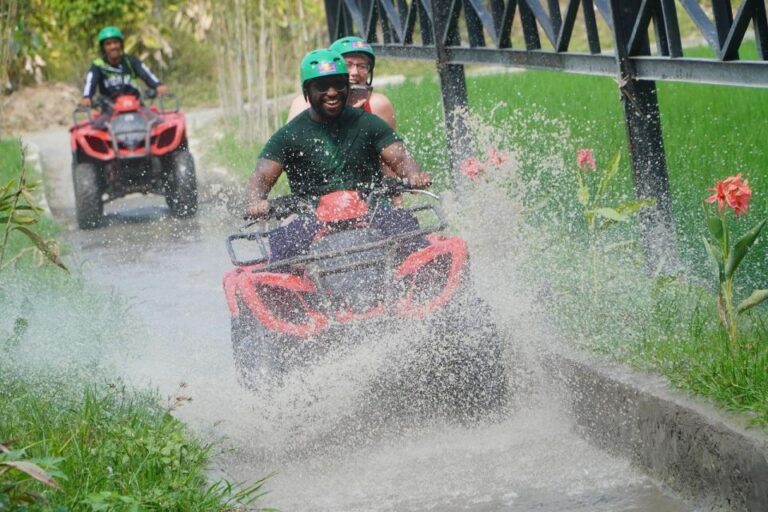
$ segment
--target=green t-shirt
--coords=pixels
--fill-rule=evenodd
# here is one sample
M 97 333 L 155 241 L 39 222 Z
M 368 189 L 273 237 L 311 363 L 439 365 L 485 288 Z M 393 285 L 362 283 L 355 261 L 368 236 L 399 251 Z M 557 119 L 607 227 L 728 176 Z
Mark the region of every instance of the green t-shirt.
M 287 175 L 292 193 L 301 197 L 318 197 L 323 194 L 340 190 L 360 190 L 364 192 L 381 181 L 380 152 L 388 146 L 402 140 L 380 117 L 352 107 L 345 107 L 340 117 L 329 123 L 319 123 L 311 120 L 308 109 L 301 113 L 275 133 L 269 140 L 260 154 L 260 158 L 268 159 L 282 164 Z

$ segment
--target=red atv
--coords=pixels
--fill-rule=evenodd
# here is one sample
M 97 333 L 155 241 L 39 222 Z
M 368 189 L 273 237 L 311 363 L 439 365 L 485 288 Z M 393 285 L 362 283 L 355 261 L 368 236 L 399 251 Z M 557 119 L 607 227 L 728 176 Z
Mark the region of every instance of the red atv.
M 428 351 L 431 368 L 421 369 L 421 376 L 408 376 L 407 381 L 427 381 L 433 392 L 460 409 L 492 409 L 504 403 L 507 392 L 507 377 L 502 358 L 501 341 L 488 307 L 474 294 L 469 277 L 467 242 L 457 237 L 437 234 L 447 226 L 437 202 L 406 209 L 419 219 L 412 230 L 387 237 L 370 222 L 383 195 L 420 194 L 438 198 L 429 192 L 407 189 L 404 184 L 388 181 L 365 201 L 357 191 L 339 191 L 322 196 L 314 206 L 289 196 L 271 200 L 271 219 L 280 219 L 297 212 L 311 212 L 321 225 L 306 254 L 274 262 L 270 261 L 267 222 L 255 230 L 229 235 L 226 245 L 235 268 L 225 274 L 223 284 L 230 311 L 234 357 L 241 384 L 251 388 L 278 383 L 285 372 L 311 361 L 328 347 L 364 337 L 365 326 L 376 325 L 375 330 L 403 322 L 427 323 L 428 340 L 414 341 L 420 351 Z
M 191 216 L 197 211 L 197 192 L 194 162 L 187 143 L 185 117 L 179 110 L 178 100 L 171 96 L 175 103 L 174 110 L 165 110 L 162 97 L 158 106 L 144 107 L 136 93 L 124 92 L 111 101 L 104 99 L 96 106 L 100 112 L 93 113 L 89 108 L 78 107 L 73 116 L 74 123 L 70 130 L 70 141 L 73 158 L 72 169 L 76 203 L 76 214 L 79 227 L 85 229 L 97 227 L 101 223 L 104 203 L 131 193 L 155 193 L 164 195 L 173 215 L 179 217 Z

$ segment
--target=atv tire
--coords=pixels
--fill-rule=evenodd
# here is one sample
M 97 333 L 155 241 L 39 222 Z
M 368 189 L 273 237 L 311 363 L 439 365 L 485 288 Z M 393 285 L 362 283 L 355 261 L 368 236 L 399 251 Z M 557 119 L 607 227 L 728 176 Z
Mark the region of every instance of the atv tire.
M 235 368 L 237 373 L 238 382 L 247 389 L 256 390 L 266 387 L 273 386 L 281 383 L 284 370 L 284 364 L 282 350 L 282 340 L 276 335 L 251 316 L 250 310 L 238 299 L 240 315 L 231 319 L 231 335 Z
M 73 180 L 76 204 L 76 218 L 80 229 L 92 229 L 99 226 L 103 217 L 103 203 L 98 181 L 97 168 L 95 164 L 88 162 L 83 162 L 75 165 L 73 169 Z
M 165 195 L 166 201 L 174 217 L 183 218 L 195 215 L 198 205 L 198 198 L 194 160 L 190 152 L 185 149 L 174 151 L 167 159 Z

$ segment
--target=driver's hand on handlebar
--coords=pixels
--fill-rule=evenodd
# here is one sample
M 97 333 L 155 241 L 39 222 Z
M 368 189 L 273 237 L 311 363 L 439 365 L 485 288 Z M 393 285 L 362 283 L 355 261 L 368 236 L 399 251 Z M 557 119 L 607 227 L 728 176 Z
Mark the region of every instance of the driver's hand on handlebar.
M 82 97 L 79 101 L 79 105 L 85 107 L 91 107 L 92 105 L 92 103 L 91 98 L 87 97 Z
M 160 85 L 158 85 L 156 89 L 157 94 L 160 96 L 166 95 L 168 93 L 168 89 L 166 85 L 162 84 Z
M 425 172 L 419 172 L 408 175 L 406 179 L 408 184 L 411 188 L 418 189 L 425 189 L 429 187 L 432 183 L 432 179 L 431 175 Z
M 246 216 L 253 219 L 266 217 L 269 213 L 270 209 L 270 205 L 268 201 L 264 199 L 260 199 L 248 205 L 246 209 Z

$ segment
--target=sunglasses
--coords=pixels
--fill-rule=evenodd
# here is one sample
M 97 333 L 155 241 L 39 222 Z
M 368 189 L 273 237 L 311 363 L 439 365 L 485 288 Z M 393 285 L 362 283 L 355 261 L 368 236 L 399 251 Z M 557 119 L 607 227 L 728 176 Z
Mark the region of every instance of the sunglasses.
M 344 77 L 343 78 L 325 79 L 317 80 L 311 84 L 315 88 L 320 92 L 326 92 L 332 87 L 337 91 L 345 89 L 348 87 L 348 79 Z

